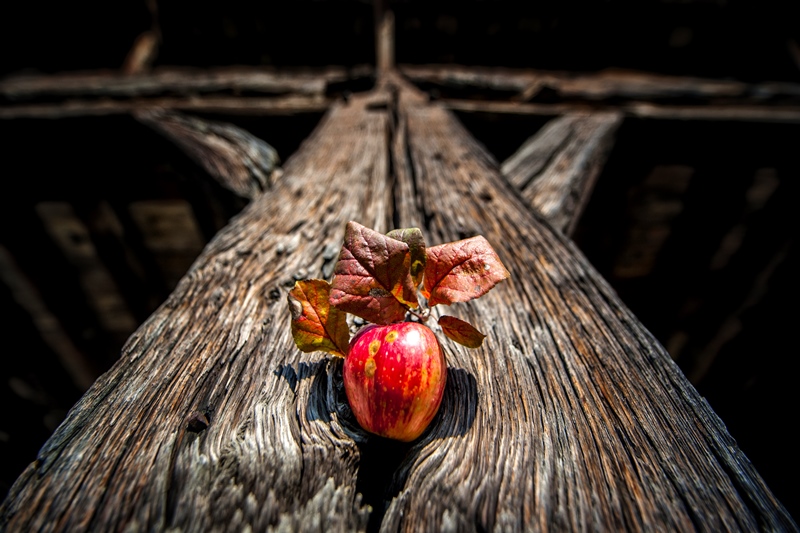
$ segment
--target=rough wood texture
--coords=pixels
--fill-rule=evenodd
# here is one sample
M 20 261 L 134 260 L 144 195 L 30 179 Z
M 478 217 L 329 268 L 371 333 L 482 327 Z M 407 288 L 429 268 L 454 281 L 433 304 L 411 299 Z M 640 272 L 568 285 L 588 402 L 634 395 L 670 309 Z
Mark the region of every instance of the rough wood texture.
M 547 219 L 557 229 L 568 235 L 572 234 L 588 199 L 613 143 L 614 135 L 622 120 L 621 113 L 595 113 L 587 115 L 571 114 L 553 120 L 525 142 L 501 167 L 502 172 L 512 185 L 521 191 L 522 196 L 532 208 Z
M 506 114 L 531 115 L 555 115 L 571 113 L 588 113 L 602 111 L 618 111 L 632 117 L 652 119 L 681 120 L 744 121 L 753 122 L 786 123 L 800 123 L 800 106 L 768 106 L 736 104 L 687 106 L 683 105 L 662 105 L 645 102 L 638 102 L 618 104 L 560 103 L 549 104 L 506 101 L 485 101 L 449 98 L 441 100 L 441 104 L 452 111 Z M 0 111 L 1 119 L 4 111 Z
M 446 65 L 406 66 L 400 68 L 412 81 L 459 89 L 499 91 L 514 94 L 509 100 L 487 101 L 446 98 L 446 107 L 461 111 L 547 115 L 604 110 L 617 111 L 636 117 L 696 120 L 737 120 L 800 123 L 800 85 L 782 82 L 749 83 L 614 70 L 585 74 Z M 374 75 L 370 67 L 362 66 L 349 69 L 333 67 L 318 71 L 274 71 L 255 68 L 235 67 L 201 70 L 169 68 L 127 76 L 116 72 L 90 72 L 49 75 L 19 75 L 0 80 L 0 95 L 7 103 L 0 108 L 0 119 L 23 118 L 61 118 L 73 116 L 117 114 L 157 108 L 245 114 L 280 114 L 325 111 L 332 101 L 325 95 L 331 85 Z M 376 12 L 376 56 L 379 60 L 379 71 L 393 67 L 393 16 L 391 11 Z M 559 101 L 546 103 L 529 102 L 543 91 L 553 92 Z M 685 100 L 697 101 L 699 105 L 684 105 Z M 256 94 L 261 96 L 238 96 L 242 94 Z M 220 94 L 231 91 L 237 96 Z
M 2 507 L 0 527 L 9 530 L 79 530 L 166 529 L 174 526 L 193 531 L 240 530 L 248 523 L 254 530 L 323 524 L 326 530 L 362 530 L 367 516 L 354 491 L 359 449 L 326 407 L 334 389 L 319 355 L 302 355 L 292 344 L 284 293 L 299 277 L 320 276 L 337 258 L 346 220 L 355 219 L 387 231 L 390 206 L 386 152 L 387 113 L 369 110 L 364 99 L 355 99 L 348 106 L 337 106 L 285 168 L 286 174 L 267 195 L 260 196 L 209 244 L 171 296 L 132 336 L 114 368 L 98 380 L 77 405 L 13 488 Z
M 127 97 L 137 97 L 170 94 L 192 94 L 231 91 L 238 93 L 317 95 L 324 94 L 328 84 L 345 81 L 352 76 L 368 76 L 372 70 L 366 67 L 351 69 L 332 67 L 319 71 L 306 70 L 300 71 L 274 71 L 261 68 L 231 67 L 211 69 L 172 68 L 159 68 L 151 73 L 142 73 L 127 75 L 116 72 L 93 71 L 50 75 L 17 75 L 0 80 L 0 96 L 12 100 L 27 100 L 43 97 L 74 97 L 78 96 Z
M 134 529 L 231 530 L 252 529 L 353 530 L 365 528 L 367 511 L 354 491 L 364 435 L 348 427 L 335 365 L 298 352 L 291 343 L 284 294 L 295 278 L 327 274 L 340 246 L 344 221 L 353 219 L 383 231 L 390 225 L 421 227 L 431 245 L 482 233 L 495 247 L 513 276 L 482 299 L 447 310 L 480 326 L 488 337 L 480 350 L 445 344 L 450 369 L 443 407 L 429 432 L 411 446 L 394 478 L 387 509 L 375 508 L 382 530 L 714 530 L 797 529 L 712 412 L 666 354 L 568 240 L 535 217 L 499 173 L 497 165 L 450 114 L 397 81 L 398 96 L 337 106 L 285 168 L 286 174 L 269 194 L 260 196 L 210 243 L 171 297 L 130 339 L 118 364 L 92 387 L 14 486 L 0 511 L 6 529 Z
M 174 110 L 243 115 L 289 115 L 299 113 L 321 113 L 328 109 L 332 100 L 322 95 L 295 95 L 268 97 L 246 97 L 212 96 L 199 98 L 189 97 L 134 98 L 127 100 L 98 99 L 94 100 L 78 99 L 55 103 L 26 103 L 0 107 L 0 119 L 34 118 L 57 119 L 84 116 L 100 116 L 126 114 L 137 112 L 168 109 Z
M 195 117 L 189 117 L 173 111 L 159 110 L 137 112 L 133 115 L 141 122 L 156 130 L 181 148 L 191 158 L 203 168 L 224 187 L 245 198 L 252 198 L 270 186 L 273 173 L 278 171 L 279 158 L 277 152 L 269 144 L 246 131 L 231 124 L 212 121 Z
M 448 343 L 448 364 L 476 380 L 477 400 L 462 392 L 456 408 L 449 403 L 437 426 L 415 446 L 394 479 L 399 490 L 383 521 L 383 530 L 535 529 L 586 530 L 796 529 L 796 525 L 771 494 L 708 405 L 699 396 L 659 344 L 636 320 L 570 242 L 538 222 L 504 185 L 491 158 L 447 112 L 413 98 L 402 98 L 398 115 L 405 123 L 405 169 L 397 177 L 412 180 L 415 193 L 403 213 L 424 215 L 400 219 L 400 226 L 422 224 L 429 242 L 443 242 L 479 233 L 492 242 L 513 276 L 480 300 L 447 311 L 482 325 L 488 337 L 482 349 L 470 351 Z M 459 391 L 469 391 L 467 381 L 454 380 Z M 478 402 L 474 414 L 470 414 L 470 400 Z
M 777 97 L 800 97 L 800 85 L 780 82 L 769 82 L 754 84 L 734 81 L 672 76 L 642 72 L 611 69 L 587 74 L 494 68 L 479 68 L 448 65 L 412 66 L 406 65 L 400 67 L 401 72 L 414 82 L 425 82 L 456 87 L 482 88 L 503 91 L 518 92 L 517 100 L 527 101 L 544 89 L 550 89 L 565 99 L 601 100 L 611 98 L 649 99 L 678 98 L 736 98 L 762 101 Z

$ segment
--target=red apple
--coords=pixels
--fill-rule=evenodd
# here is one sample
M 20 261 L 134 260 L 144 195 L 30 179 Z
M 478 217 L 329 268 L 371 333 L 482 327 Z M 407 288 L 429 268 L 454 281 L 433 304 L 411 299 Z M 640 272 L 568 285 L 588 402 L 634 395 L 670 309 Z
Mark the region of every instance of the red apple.
M 446 380 L 446 364 L 443 352 L 433 332 L 427 326 L 412 322 L 403 322 L 384 326 L 374 325 L 366 327 L 351 340 L 349 352 L 344 362 L 343 375 L 346 394 L 356 419 L 365 430 L 378 435 L 402 441 L 412 441 L 424 431 L 437 412 L 442 399 Z

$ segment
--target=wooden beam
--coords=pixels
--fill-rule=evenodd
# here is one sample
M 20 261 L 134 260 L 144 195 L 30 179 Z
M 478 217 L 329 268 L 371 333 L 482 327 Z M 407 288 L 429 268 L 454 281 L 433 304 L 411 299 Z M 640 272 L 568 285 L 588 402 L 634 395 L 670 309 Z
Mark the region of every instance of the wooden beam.
M 405 169 L 398 178 L 411 177 L 414 194 L 395 199 L 413 216 L 399 220 L 401 227 L 422 224 L 430 241 L 438 243 L 480 233 L 492 243 L 512 273 L 511 281 L 456 311 L 460 317 L 485 326 L 488 336 L 484 348 L 472 351 L 449 345 L 448 364 L 454 369 L 455 389 L 446 397 L 445 414 L 431 432 L 414 445 L 396 475 L 393 496 L 381 526 L 385 530 L 544 530 L 555 526 L 571 530 L 687 530 L 701 524 L 710 529 L 797 529 L 796 525 L 773 496 L 717 418 L 659 344 L 629 312 L 581 254 L 562 235 L 537 222 L 504 185 L 490 157 L 448 112 L 402 92 L 398 117 L 405 122 Z M 469 390 L 477 390 L 477 407 L 473 407 Z
M 602 111 L 619 111 L 630 117 L 650 119 L 679 120 L 767 122 L 774 123 L 800 123 L 800 107 L 792 107 L 745 105 L 704 105 L 690 106 L 649 104 L 643 102 L 615 105 L 598 105 L 566 103 L 554 104 L 543 104 L 497 101 L 487 101 L 456 99 L 442 99 L 441 104 L 452 111 L 523 115 L 547 115 L 552 116 L 570 113 L 588 113 Z
M 618 98 L 637 100 L 668 99 L 672 98 L 705 100 L 712 99 L 733 99 L 757 101 L 766 101 L 772 98 L 788 97 L 795 98 L 800 97 L 800 84 L 773 82 L 750 84 L 736 81 L 662 75 L 643 72 L 610 69 L 594 73 L 576 73 L 483 67 L 466 67 L 454 65 L 400 65 L 399 71 L 414 83 L 430 83 L 447 87 L 517 92 L 516 101 L 527 101 L 546 88 L 565 100 L 577 100 L 596 101 Z
M 374 12 L 375 36 L 376 71 L 380 74 L 393 70 L 395 67 L 395 37 L 394 14 L 392 10 L 388 7 L 388 0 L 373 0 Z
M 152 73 L 126 74 L 110 71 L 69 72 L 51 75 L 16 75 L 0 80 L 0 96 L 11 101 L 30 100 L 43 97 L 136 97 L 172 94 L 194 95 L 228 91 L 257 94 L 318 96 L 324 94 L 329 84 L 343 82 L 353 78 L 372 76 L 372 69 L 365 67 L 356 67 L 349 69 L 341 67 L 330 67 L 320 70 L 278 71 L 253 67 L 232 67 L 205 69 L 167 67 L 156 69 Z
M 151 253 L 160 270 L 167 287 L 174 288 L 189 269 L 196 258 L 200 253 L 205 243 L 193 213 L 191 205 L 183 199 L 166 199 L 162 200 L 141 200 L 132 202 L 129 206 L 130 215 L 140 231 L 145 246 Z
M 321 96 L 293 96 L 262 98 L 249 98 L 214 96 L 207 96 L 200 98 L 167 97 L 120 100 L 101 99 L 91 100 L 69 100 L 57 103 L 20 104 L 0 107 L 0 119 L 56 119 L 85 116 L 103 116 L 167 110 L 239 115 L 289 115 L 301 113 L 322 113 L 330 106 L 331 99 Z
M 273 147 L 243 129 L 228 123 L 222 123 L 196 117 L 185 116 L 174 111 L 158 110 L 134 112 L 137 119 L 160 133 L 179 147 L 224 187 L 244 198 L 252 198 L 270 186 L 273 180 L 273 172 L 276 176 L 280 173 L 278 155 Z
M 474 100 L 446 98 L 444 102 L 450 109 L 469 112 L 555 115 L 573 112 L 619 111 L 633 117 L 687 120 L 732 120 L 797 123 L 800 119 L 800 85 L 777 82 L 750 84 L 740 82 L 668 76 L 634 72 L 606 71 L 594 74 L 581 74 L 450 66 L 402 66 L 401 71 L 414 82 L 466 89 L 499 91 L 515 93 L 510 100 Z M 73 116 L 117 114 L 159 108 L 232 114 L 286 114 L 324 111 L 332 101 L 327 92 L 330 84 L 371 76 L 374 71 L 366 66 L 349 69 L 333 67 L 321 71 L 281 72 L 252 68 L 237 67 L 224 69 L 195 70 L 174 68 L 127 76 L 106 72 L 71 73 L 48 76 L 15 76 L 0 81 L 0 96 L 8 102 L 0 107 L 0 119 L 23 118 L 60 118 Z M 379 10 L 376 3 L 376 59 L 384 72 L 394 66 L 391 10 Z M 528 102 L 544 89 L 553 91 L 559 100 L 551 103 Z M 249 97 L 220 95 L 224 91 L 270 95 Z M 670 100 L 683 102 L 688 99 L 698 101 L 697 105 L 669 104 Z M 41 100 L 53 98 L 64 99 L 56 102 Z
M 511 184 L 521 191 L 522 196 L 534 210 L 543 216 L 557 229 L 568 235 L 572 234 L 587 202 L 613 143 L 614 134 L 622 121 L 621 113 L 573 114 L 554 119 L 523 144 L 518 151 L 502 164 L 501 171 Z
M 81 287 L 100 325 L 117 343 L 122 344 L 136 328 L 137 323 L 109 270 L 101 260 L 93 243 L 88 229 L 77 216 L 69 203 L 48 201 L 36 204 L 36 211 L 48 234 L 67 260 L 76 270 Z
M 97 377 L 98 373 L 86 355 L 78 349 L 55 314 L 49 309 L 35 286 L 27 277 L 8 251 L 0 244 L 0 279 L 8 288 L 13 298 L 30 316 L 43 341 L 55 354 L 65 371 L 79 391 L 86 391 L 92 384 Z
M 318 277 L 336 257 L 346 221 L 354 218 L 383 231 L 389 230 L 390 200 L 387 153 L 387 113 L 371 110 L 370 99 L 355 95 L 347 105 L 337 104 L 299 151 L 285 165 L 285 175 L 269 194 L 259 196 L 208 245 L 170 297 L 128 341 L 118 363 L 88 391 L 11 490 L 0 510 L 0 521 L 6 529 L 123 529 L 127 526 L 162 530 L 174 527 L 198 531 L 278 526 L 295 529 L 315 521 L 327 530 L 364 530 L 369 511 L 356 496 L 355 486 L 360 452 L 352 435 L 345 430 L 335 406 L 340 401 L 333 366 L 318 354 L 301 354 L 291 340 L 285 294 L 297 278 Z
M 270 194 L 259 196 L 209 244 L 166 303 L 129 340 L 117 365 L 90 389 L 12 488 L 0 511 L 0 521 L 8 530 L 227 529 L 365 529 L 369 509 L 356 494 L 356 480 L 376 473 L 361 470 L 364 447 L 372 443 L 387 455 L 390 446 L 353 427 L 341 389 L 340 362 L 298 352 L 291 341 L 285 293 L 296 279 L 322 276 L 337 254 L 346 220 L 355 220 L 384 232 L 393 225 L 420 227 L 431 245 L 482 233 L 494 246 L 513 276 L 484 297 L 451 310 L 488 334 L 483 347 L 472 351 L 447 342 L 448 384 L 440 414 L 421 439 L 400 449 L 400 468 L 386 472 L 378 493 L 363 495 L 372 504 L 374 525 L 385 530 L 504 530 L 565 529 L 688 530 L 700 524 L 709 529 L 798 529 L 716 417 L 663 350 L 567 238 L 534 216 L 500 175 L 497 164 L 449 112 L 389 75 L 396 90 L 352 98 L 348 105 L 337 104 L 303 147 L 285 165 L 285 175 Z

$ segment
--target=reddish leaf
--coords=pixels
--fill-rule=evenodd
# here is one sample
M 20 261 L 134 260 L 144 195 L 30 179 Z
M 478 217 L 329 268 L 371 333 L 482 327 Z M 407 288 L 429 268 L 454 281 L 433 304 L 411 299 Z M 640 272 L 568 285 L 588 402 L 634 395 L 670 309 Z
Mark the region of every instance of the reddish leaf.
M 347 224 L 344 243 L 334 271 L 330 303 L 340 309 L 353 314 L 373 323 L 386 324 L 402 320 L 408 308 L 418 307 L 416 292 L 410 273 L 410 252 L 407 244 L 369 229 L 352 221 Z
M 398 229 L 390 231 L 387 236 L 406 243 L 409 247 L 410 255 L 410 272 L 415 287 L 419 286 L 422 280 L 424 274 L 427 256 L 425 244 L 423 236 L 421 232 L 418 228 L 406 228 L 404 229 Z
M 431 307 L 441 303 L 448 305 L 457 302 L 464 302 L 481 296 L 510 275 L 487 240 L 482 235 L 429 248 L 427 252 L 427 261 L 422 292 Z
M 445 315 L 439 318 L 438 323 L 441 327 L 444 334 L 452 340 L 469 348 L 476 348 L 480 347 L 483 341 L 486 336 L 479 331 L 467 322 L 454 317 Z
M 287 295 L 289 306 L 292 316 L 291 329 L 295 343 L 300 350 L 304 352 L 325 351 L 343 357 L 347 355 L 349 344 L 349 330 L 346 320 L 346 314 L 329 304 L 331 284 L 324 280 L 312 279 L 297 282 L 294 288 Z

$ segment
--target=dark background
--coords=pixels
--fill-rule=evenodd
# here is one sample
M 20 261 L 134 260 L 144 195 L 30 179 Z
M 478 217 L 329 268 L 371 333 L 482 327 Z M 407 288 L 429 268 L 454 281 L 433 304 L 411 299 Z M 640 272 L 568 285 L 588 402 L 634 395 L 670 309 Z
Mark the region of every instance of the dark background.
M 642 321 L 658 337 L 722 419 L 777 496 L 797 519 L 800 513 L 796 481 L 800 475 L 793 430 L 797 417 L 796 373 L 797 225 L 800 124 L 626 119 L 575 235 L 576 243 Z M 51 240 L 36 208 L 44 202 L 67 202 L 88 228 L 96 228 L 99 205 L 110 206 L 122 225 L 126 249 L 90 231 L 93 245 L 138 324 L 167 296 L 174 283 L 145 243 L 129 210 L 133 202 L 156 200 L 185 202 L 194 214 L 203 243 L 245 204 L 218 186 L 176 148 L 127 116 L 53 120 L 1 120 L 3 193 L 0 197 L 0 243 L 99 374 L 116 360 L 124 338 L 106 333 L 88 304 L 76 268 Z M 446 63 L 587 72 L 611 68 L 752 82 L 777 81 L 800 83 L 800 35 L 788 3 L 685 0 L 681 1 L 511 2 L 394 2 L 398 64 Z M 10 2 L 3 6 L 0 24 L 1 75 L 119 68 L 136 37 L 156 23 L 162 38 L 154 66 L 194 66 L 261 65 L 284 68 L 374 64 L 372 4 L 352 1 L 230 2 L 158 1 L 156 14 L 141 0 L 72 3 Z M 5 492 L 80 395 L 7 283 L 0 284 L 4 352 L 0 361 L 0 458 L 0 496 Z M 520 117 L 475 113 L 459 117 L 501 162 L 551 117 Z M 286 117 L 212 117 L 238 124 L 268 141 L 286 160 L 321 117 L 312 113 Z M 191 254 L 173 260 L 173 268 L 189 268 Z M 130 267 L 129 251 L 135 254 L 137 268 Z M 498 95 L 470 94 L 475 98 L 492 98 Z

